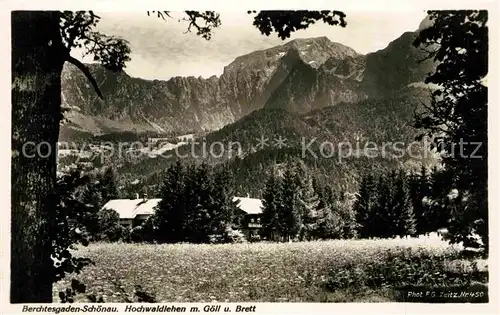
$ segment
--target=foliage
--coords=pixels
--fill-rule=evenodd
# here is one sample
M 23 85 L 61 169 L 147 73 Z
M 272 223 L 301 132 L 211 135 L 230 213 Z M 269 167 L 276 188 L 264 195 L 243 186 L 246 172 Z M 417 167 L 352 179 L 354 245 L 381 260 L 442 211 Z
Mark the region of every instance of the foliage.
M 85 55 L 93 55 L 94 61 L 98 62 L 110 70 L 117 71 L 121 70 L 125 67 L 125 63 L 130 60 L 129 56 L 130 52 L 129 44 L 126 40 L 112 36 L 105 35 L 94 30 L 101 18 L 92 11 L 65 11 L 60 13 L 61 36 L 66 47 L 69 51 L 73 48 L 86 48 Z
M 376 209 L 373 214 L 374 216 L 374 228 L 372 236 L 377 237 L 394 237 L 396 233 L 397 219 L 394 206 L 394 202 L 396 172 L 391 170 L 389 173 L 381 175 L 378 180 L 377 196 L 378 196 Z
M 319 184 L 316 178 L 311 175 L 302 160 L 295 159 L 287 161 L 280 177 L 276 170 L 272 170 L 268 177 L 263 198 L 262 226 L 261 235 L 268 240 L 278 240 L 285 241 L 297 239 L 303 240 L 351 238 L 355 236 L 355 221 L 352 203 L 342 193 L 335 197 L 331 186 Z
M 302 226 L 302 214 L 300 200 L 300 183 L 296 169 L 292 165 L 288 165 L 285 170 L 283 175 L 282 192 L 282 204 L 278 211 L 278 220 L 280 223 L 279 233 L 284 241 L 288 241 L 296 238 Z
M 317 225 L 318 221 L 320 200 L 318 195 L 313 184 L 313 177 L 302 169 L 301 175 L 299 172 L 299 184 L 300 182 L 299 191 L 299 207 L 302 218 L 301 237 L 302 238 L 310 239 L 314 231 L 318 229 Z M 326 209 L 321 209 L 325 212 L 329 211 Z M 326 217 L 328 215 L 323 215 Z
M 74 272 L 79 273 L 83 267 L 91 263 L 91 261 L 87 259 L 73 257 L 70 250 L 73 249 L 75 244 L 81 244 L 85 246 L 89 244 L 90 235 L 88 231 L 88 227 L 84 225 L 88 217 L 92 215 L 94 210 L 83 203 L 78 198 L 78 194 L 80 190 L 88 181 L 88 177 L 82 175 L 78 172 L 74 172 L 68 175 L 65 175 L 59 178 L 54 192 L 59 198 L 59 203 L 53 212 L 50 222 L 53 225 L 51 231 L 52 251 L 51 256 L 54 261 L 53 270 L 53 283 L 65 277 L 65 274 Z
M 75 298 L 77 294 L 86 292 L 86 286 L 82 283 L 76 279 L 72 279 L 71 284 L 71 286 L 67 288 L 66 289 L 65 291 L 61 291 L 59 292 L 59 296 L 61 303 L 73 303 Z
M 355 212 L 356 214 L 357 230 L 360 237 L 365 238 L 369 237 L 374 229 L 373 222 L 374 214 L 376 209 L 377 197 L 377 189 L 376 185 L 375 180 L 372 174 L 370 173 L 362 179 L 359 190 L 358 197 L 354 206 Z
M 331 207 L 333 216 L 338 217 L 340 221 L 338 225 L 334 226 L 337 231 L 340 227 L 340 231 L 336 232 L 339 237 L 337 238 L 349 239 L 357 237 L 356 225 L 356 221 L 354 207 L 355 198 L 351 195 L 345 193 L 341 193 L 339 197 L 333 201 Z
M 436 255 L 423 249 L 401 248 L 390 249 L 379 253 L 379 259 L 367 265 L 360 265 L 354 262 L 349 262 L 335 271 L 331 276 L 326 286 L 333 291 L 347 288 L 354 290 L 379 289 L 385 287 L 401 288 L 424 287 L 431 287 L 435 288 L 442 287 L 463 286 L 468 286 L 475 282 L 483 283 L 487 282 L 488 276 L 486 271 L 480 271 L 475 264 L 471 264 L 471 268 L 465 272 L 454 270 L 449 267 L 449 262 L 459 258 L 457 253 L 446 253 L 443 255 Z
M 151 243 L 155 241 L 155 239 L 156 235 L 155 235 L 157 228 L 154 224 L 155 217 L 151 216 L 145 221 L 142 224 L 135 227 L 131 230 L 130 235 L 130 241 L 135 242 L 144 242 Z
M 462 11 L 428 11 L 432 26 L 421 31 L 414 42 L 414 46 L 422 46 L 428 53 L 428 57 L 439 63 L 435 71 L 427 77 L 426 82 L 439 86 L 432 93 L 432 102 L 424 111 L 417 113 L 415 121 L 416 127 L 425 129 L 425 133 L 433 139 L 433 144 L 443 156 L 444 172 L 451 180 L 448 190 L 457 189 L 462 201 L 457 206 L 455 215 L 450 222 L 449 229 L 452 242 L 467 242 L 469 246 L 485 248 L 487 253 L 488 241 L 487 171 L 487 87 L 484 80 L 488 72 L 488 11 L 460 10 Z M 482 239 L 482 244 L 471 240 L 472 234 L 479 234 Z
M 414 236 L 416 233 L 416 222 L 413 211 L 413 205 L 411 202 L 410 192 L 408 184 L 407 174 L 400 172 L 396 179 L 396 189 L 394 199 L 394 210 L 397 216 L 397 222 L 396 235 L 401 237 L 408 236 Z
M 115 242 L 121 239 L 125 236 L 124 233 L 124 229 L 119 223 L 119 214 L 115 210 L 109 209 L 103 209 L 98 212 L 99 222 L 99 234 L 94 237 L 98 240 L 113 242 Z
M 53 275 L 52 281 L 56 282 L 62 279 L 68 274 L 74 273 L 79 274 L 85 266 L 93 264 L 91 259 L 79 257 L 75 257 L 72 252 L 75 248 L 75 244 L 80 244 L 87 247 L 91 238 L 92 224 L 96 209 L 82 202 L 79 198 L 85 184 L 89 181 L 88 177 L 84 176 L 79 172 L 74 172 L 67 175 L 61 176 L 58 180 L 54 193 L 58 198 L 59 202 L 49 221 L 52 225 L 50 238 L 52 246 L 51 256 L 53 263 L 50 270 L 46 270 Z M 71 302 L 76 293 L 85 291 L 85 286 L 76 280 L 72 280 L 71 286 L 59 292 L 59 296 L 62 302 Z
M 119 196 L 119 191 L 117 181 L 117 177 L 116 170 L 112 167 L 108 167 L 101 176 L 100 181 L 100 189 L 102 197 L 103 202 L 105 203 L 113 199 L 117 199 Z
M 265 188 L 262 201 L 263 206 L 262 213 L 261 221 L 262 223 L 261 236 L 266 239 L 272 240 L 276 240 L 276 238 L 280 229 L 280 223 L 279 219 L 278 214 L 282 206 L 282 182 L 281 178 L 276 175 L 274 168 L 268 177 Z
M 146 290 L 140 285 L 136 285 L 135 289 L 134 294 L 137 298 L 137 302 L 142 303 L 142 302 L 151 303 L 158 303 L 157 299 L 156 298 L 153 293 L 151 293 Z
M 213 235 L 209 235 L 209 243 L 212 244 L 233 243 L 244 243 L 247 241 L 245 236 L 241 230 L 236 230 L 228 226 L 222 234 Z
M 413 172 L 409 177 L 410 195 L 416 221 L 416 233 L 419 234 L 427 233 L 432 231 L 437 230 L 436 222 L 433 217 L 431 217 L 431 206 L 424 201 L 431 196 L 431 185 L 432 183 L 426 167 L 422 164 L 420 174 Z
M 356 225 L 358 234 L 361 238 L 374 237 L 416 236 L 417 228 L 417 223 L 425 224 L 430 218 L 426 218 L 425 222 L 417 222 L 413 212 L 413 200 L 418 199 L 411 194 L 419 195 L 417 190 L 411 191 L 409 182 L 411 177 L 403 171 L 392 171 L 387 174 L 383 174 L 379 176 L 376 183 L 375 177 L 369 174 L 364 177 L 354 205 Z
M 97 176 L 85 174 L 79 171 L 75 171 L 69 174 L 61 176 L 58 181 L 58 187 L 56 191 L 60 199 L 61 209 L 55 215 L 58 222 L 57 232 L 61 238 L 71 236 L 71 230 L 68 230 L 71 226 L 81 234 L 83 242 L 94 241 L 110 241 L 112 242 L 127 238 L 127 231 L 119 225 L 119 216 L 116 211 L 108 209 L 101 209 L 104 203 L 102 195 L 106 193 L 106 186 L 116 187 L 114 183 L 110 185 L 102 186 L 107 180 L 99 181 L 99 173 Z M 71 240 L 68 240 L 66 244 L 71 244 Z M 67 225 L 63 228 L 60 226 Z
M 162 189 L 160 194 L 162 199 L 158 206 L 156 211 L 152 218 L 155 227 L 154 238 L 159 242 L 189 242 L 200 243 L 209 242 L 211 238 L 230 239 L 227 230 L 232 226 L 234 214 L 237 206 L 233 199 L 231 174 L 226 170 L 215 171 L 205 163 L 199 166 L 191 165 L 185 166 L 178 162 L 166 171 Z
M 301 10 L 297 11 L 260 11 L 254 18 L 253 25 L 257 27 L 264 35 L 269 36 L 272 32 L 276 32 L 278 36 L 283 40 L 290 37 L 290 34 L 297 30 L 309 28 L 308 27 L 312 24 L 319 20 L 320 20 L 329 25 L 338 25 L 344 28 L 347 24 L 345 20 L 346 15 L 342 12 L 338 11 L 314 11 Z M 253 14 L 257 11 L 248 11 L 249 14 Z

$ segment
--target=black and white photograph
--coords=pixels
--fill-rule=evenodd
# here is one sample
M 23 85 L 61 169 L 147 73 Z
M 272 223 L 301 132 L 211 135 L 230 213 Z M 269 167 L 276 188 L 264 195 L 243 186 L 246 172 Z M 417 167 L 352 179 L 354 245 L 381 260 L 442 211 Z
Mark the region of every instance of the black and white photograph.
M 490 289 L 490 224 L 488 184 L 488 96 L 489 58 L 492 11 L 482 7 L 466 9 L 411 7 L 404 9 L 352 10 L 336 2 L 323 9 L 249 10 L 246 5 L 237 10 L 170 10 L 128 9 L 115 4 L 115 10 L 14 10 L 10 11 L 11 85 L 10 134 L 10 221 L 2 223 L 10 232 L 10 272 L 2 272 L 11 285 L 3 293 L 24 312 L 196 312 L 211 313 L 259 312 L 259 303 L 434 303 L 489 304 L 493 299 Z M 47 310 L 46 302 L 61 307 Z

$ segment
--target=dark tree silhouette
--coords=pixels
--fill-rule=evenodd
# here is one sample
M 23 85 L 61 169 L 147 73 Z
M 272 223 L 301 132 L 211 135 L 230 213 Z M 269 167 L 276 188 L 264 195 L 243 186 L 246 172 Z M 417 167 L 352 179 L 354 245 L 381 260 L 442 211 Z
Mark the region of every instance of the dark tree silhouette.
M 59 125 L 62 118 L 61 101 L 61 72 L 65 62 L 72 63 L 84 73 L 102 99 L 102 93 L 86 66 L 78 61 L 69 54 L 74 47 L 85 47 L 88 53 L 93 55 L 95 60 L 110 70 L 121 71 L 129 59 L 130 48 L 125 40 L 99 33 L 93 30 L 101 18 L 91 11 L 13 11 L 11 16 L 12 54 L 12 163 L 11 282 L 11 303 L 44 302 L 52 302 L 52 283 L 54 279 L 51 272 L 52 264 L 50 257 L 52 250 L 48 235 L 52 233 L 48 220 L 49 214 L 58 202 L 57 195 L 53 194 L 56 184 L 56 149 L 59 132 Z M 262 11 L 254 18 L 254 25 L 267 35 L 276 31 L 281 38 L 286 38 L 293 31 L 305 28 L 313 22 L 321 19 L 328 24 L 345 26 L 344 14 L 340 12 L 320 11 L 291 11 L 287 12 L 271 11 Z M 212 29 L 220 25 L 219 15 L 210 11 L 206 12 L 186 11 L 186 19 L 189 23 L 188 30 L 195 29 L 198 35 L 210 40 Z M 168 11 L 149 12 L 161 18 L 168 18 Z M 36 145 L 27 147 L 29 143 Z
M 103 173 L 100 177 L 99 185 L 102 198 L 102 202 L 105 203 L 112 199 L 116 199 L 120 196 L 117 181 L 117 177 L 116 170 L 112 167 L 108 167 Z
M 282 206 L 283 201 L 282 190 L 282 180 L 277 175 L 273 168 L 267 180 L 263 195 L 262 204 L 263 204 L 262 213 L 262 222 L 261 237 L 271 240 L 276 240 L 280 229 L 280 223 L 278 219 L 278 213 Z
M 394 198 L 394 210 L 395 210 L 397 226 L 395 227 L 396 231 L 395 234 L 401 237 L 408 236 L 414 236 L 416 233 L 416 222 L 413 211 L 413 205 L 411 201 L 410 190 L 409 188 L 407 175 L 401 170 L 395 180 L 395 186 L 396 186 Z
M 282 39 L 289 38 L 294 31 L 302 29 L 307 29 L 311 23 L 312 24 L 319 20 L 330 25 L 338 25 L 344 27 L 347 25 L 345 19 L 346 15 L 340 11 L 330 11 L 326 10 L 322 11 L 313 11 L 304 10 L 300 11 L 261 11 L 255 16 L 253 25 L 257 27 L 261 32 L 267 36 L 274 32 Z M 256 13 L 256 11 L 248 11 L 249 14 Z
M 160 195 L 161 200 L 158 205 L 157 209 L 152 217 L 153 224 L 157 226 L 158 230 L 163 232 L 155 236 L 159 242 L 176 242 L 182 240 L 184 237 L 184 230 L 183 223 L 185 219 L 185 211 L 183 193 L 185 189 L 186 175 L 186 169 L 179 161 L 176 164 L 171 166 L 165 173 L 164 179 Z
M 356 222 L 357 230 L 359 237 L 363 238 L 367 238 L 372 235 L 374 230 L 374 225 L 373 227 L 375 213 L 377 205 L 378 193 L 377 188 L 377 184 L 373 175 L 369 174 L 364 176 L 361 182 L 357 199 L 354 205 L 354 209 L 356 218 Z
M 385 238 L 389 237 L 393 237 L 397 235 L 398 217 L 395 211 L 395 205 L 396 183 L 397 175 L 396 171 L 392 171 L 387 174 L 380 176 L 377 189 L 378 195 L 377 205 L 375 209 L 372 213 L 373 220 L 372 236 Z
M 296 172 L 296 170 L 291 163 L 288 163 L 283 175 L 282 188 L 282 204 L 278 211 L 278 220 L 280 224 L 282 240 L 287 241 L 293 240 L 298 234 L 302 225 L 302 209 L 299 192 L 300 188 L 300 181 Z
M 419 33 L 414 43 L 415 46 L 422 46 L 428 53 L 428 57 L 439 63 L 434 72 L 427 77 L 426 81 L 440 87 L 432 92 L 433 99 L 423 112 L 416 114 L 416 126 L 427 130 L 427 134 L 433 138 L 435 147 L 443 154 L 445 173 L 451 180 L 450 189 L 458 189 L 457 210 L 449 227 L 449 235 L 451 242 L 464 242 L 465 246 L 480 246 L 470 237 L 475 233 L 480 235 L 486 249 L 488 242 L 487 164 L 487 88 L 483 81 L 488 72 L 488 11 L 459 10 L 461 11 L 429 11 L 428 13 L 433 24 Z

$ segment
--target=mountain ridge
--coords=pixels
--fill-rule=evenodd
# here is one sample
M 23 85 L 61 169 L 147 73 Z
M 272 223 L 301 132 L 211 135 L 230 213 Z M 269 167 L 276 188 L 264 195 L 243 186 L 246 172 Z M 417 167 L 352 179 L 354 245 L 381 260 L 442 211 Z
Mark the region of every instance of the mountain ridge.
M 174 76 L 168 80 L 149 80 L 131 77 L 125 71 L 114 73 L 94 64 L 89 65 L 90 71 L 97 80 L 105 99 L 100 100 L 84 76 L 73 65 L 65 65 L 62 78 L 62 105 L 69 109 L 65 117 L 71 122 L 63 125 L 61 134 L 70 134 L 68 130 L 97 134 L 125 131 L 143 132 L 152 131 L 171 133 L 204 132 L 216 130 L 262 108 L 282 108 L 291 112 L 303 113 L 343 102 L 354 103 L 369 98 L 384 97 L 414 81 L 422 81 L 430 65 L 413 63 L 420 55 L 411 44 L 411 32 L 407 32 L 389 44 L 385 49 L 365 55 L 359 54 L 351 48 L 323 37 L 296 39 L 281 45 L 239 56 L 225 67 L 221 75 L 207 78 Z M 408 74 L 400 72 L 403 68 Z

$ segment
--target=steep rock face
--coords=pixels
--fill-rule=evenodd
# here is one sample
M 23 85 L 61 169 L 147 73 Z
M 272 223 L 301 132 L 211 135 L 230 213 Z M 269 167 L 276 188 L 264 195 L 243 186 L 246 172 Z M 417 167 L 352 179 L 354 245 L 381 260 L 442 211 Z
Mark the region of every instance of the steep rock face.
M 221 77 L 213 76 L 207 79 L 191 77 L 173 77 L 167 81 L 132 78 L 124 72 L 113 73 L 94 63 L 89 66 L 104 95 L 104 100 L 100 100 L 84 76 L 71 65 L 65 66 L 62 78 L 62 94 L 63 106 L 70 109 L 65 116 L 71 121 L 62 128 L 62 134 L 73 134 L 68 129 L 80 132 L 103 133 L 118 131 L 133 131 L 184 132 L 216 130 L 254 111 L 265 107 L 285 109 L 292 112 L 303 113 L 344 102 L 352 103 L 371 97 L 384 97 L 412 82 L 421 81 L 427 73 L 428 67 L 415 62 L 422 54 L 411 45 L 414 33 L 405 33 L 383 50 L 364 56 L 341 44 L 335 43 L 324 37 L 294 40 L 283 45 L 241 56 L 225 67 Z
M 207 79 L 188 77 L 175 77 L 167 81 L 156 80 L 152 81 L 129 77 L 125 72 L 114 73 L 95 65 L 90 65 L 92 73 L 95 77 L 104 95 L 104 100 L 100 100 L 86 80 L 78 71 L 70 66 L 64 72 L 63 82 L 64 86 L 62 94 L 63 104 L 73 109 L 67 117 L 75 125 L 93 132 L 105 132 L 125 130 L 134 130 L 141 131 L 150 130 L 181 131 L 200 130 L 206 128 L 218 128 L 235 120 L 233 111 L 226 105 L 230 101 L 224 93 L 219 80 L 215 77 Z
M 416 36 L 416 32 L 407 32 L 394 41 L 392 41 L 385 49 L 366 55 L 366 66 L 361 87 L 369 97 L 379 98 L 388 96 L 398 90 L 411 83 L 422 81 L 435 67 L 433 60 L 425 60 L 426 54 L 419 48 L 415 48 L 412 44 Z
M 359 87 L 364 67 L 365 57 L 360 55 L 346 56 L 334 56 L 327 59 L 316 69 L 311 62 L 306 62 L 301 58 L 299 58 L 300 51 L 295 50 L 291 50 L 288 54 L 298 59 L 290 73 L 280 86 L 274 90 L 265 107 L 274 108 L 281 108 L 293 112 L 302 113 L 306 113 L 312 110 L 344 102 L 356 102 L 366 98 L 365 94 Z
M 306 62 L 301 58 L 302 62 L 298 62 L 293 70 L 280 87 L 274 91 L 266 106 L 272 108 L 282 108 L 293 112 L 304 113 L 317 109 L 338 104 L 343 102 L 354 103 L 369 98 L 378 99 L 388 97 L 396 93 L 411 83 L 420 82 L 435 68 L 434 61 L 425 60 L 425 54 L 418 48 L 412 46 L 416 33 L 412 32 L 407 32 L 392 42 L 384 49 L 365 55 L 349 54 L 337 55 L 333 54 L 317 68 L 313 68 L 311 61 Z

